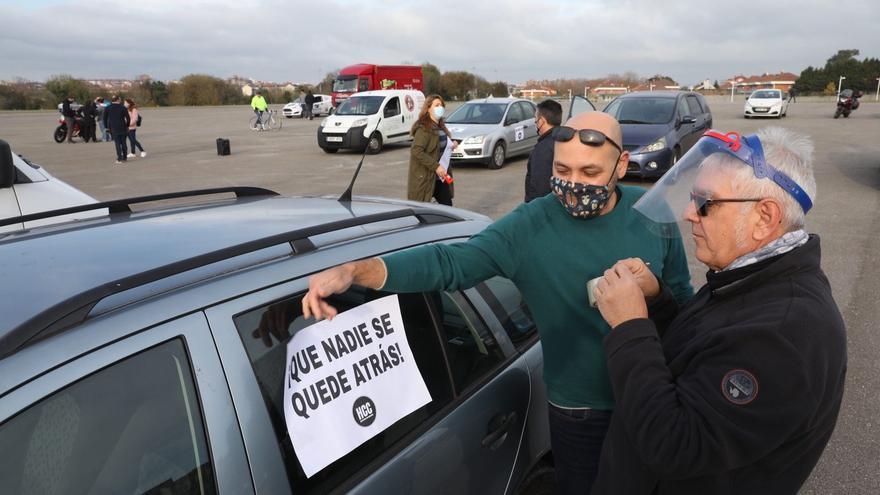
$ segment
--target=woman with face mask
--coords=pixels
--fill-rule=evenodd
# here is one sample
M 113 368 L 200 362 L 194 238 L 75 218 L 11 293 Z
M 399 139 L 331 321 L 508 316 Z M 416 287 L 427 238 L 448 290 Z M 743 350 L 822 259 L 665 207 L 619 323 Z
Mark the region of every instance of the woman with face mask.
M 453 146 L 449 132 L 443 120 L 445 109 L 445 101 L 438 95 L 430 95 L 426 99 L 418 118 L 411 131 L 413 138 L 408 178 L 408 188 L 407 199 L 412 200 L 426 202 L 430 201 L 432 197 L 436 199 L 438 203 L 451 206 L 453 195 L 453 186 L 451 182 L 451 173 L 440 165 L 439 160 L 442 153 L 448 144 Z

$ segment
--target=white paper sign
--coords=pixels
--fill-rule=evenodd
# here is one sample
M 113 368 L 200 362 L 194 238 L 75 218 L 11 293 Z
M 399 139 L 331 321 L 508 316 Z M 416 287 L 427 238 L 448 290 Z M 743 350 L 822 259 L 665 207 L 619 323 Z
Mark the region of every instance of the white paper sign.
M 444 170 L 448 172 L 450 164 L 452 154 L 453 146 L 453 142 L 451 139 L 447 139 L 447 143 L 443 152 L 440 158 L 439 163 L 443 168 Z
M 515 127 L 515 136 L 514 140 L 516 141 L 520 141 L 524 139 L 524 126 L 519 126 Z
M 332 321 L 324 320 L 297 332 L 287 345 L 287 360 L 284 388 L 284 409 L 287 429 L 296 454 L 308 478 L 401 419 L 432 400 L 408 345 L 397 296 L 391 295 L 357 307 L 338 315 Z

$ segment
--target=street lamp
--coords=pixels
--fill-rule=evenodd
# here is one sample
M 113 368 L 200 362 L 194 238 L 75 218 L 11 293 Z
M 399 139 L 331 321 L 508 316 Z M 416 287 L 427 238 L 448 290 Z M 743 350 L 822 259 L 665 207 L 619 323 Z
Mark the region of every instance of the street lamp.
M 877 78 L 878 83 L 877 88 L 877 92 L 875 97 L 875 101 L 880 101 L 880 77 Z
M 840 76 L 838 85 L 837 90 L 837 95 L 838 101 L 840 96 L 842 81 L 847 78 L 844 76 Z
M 731 82 L 731 91 L 730 102 L 733 102 L 734 100 L 734 94 L 736 83 L 735 79 L 734 81 L 733 79 Z

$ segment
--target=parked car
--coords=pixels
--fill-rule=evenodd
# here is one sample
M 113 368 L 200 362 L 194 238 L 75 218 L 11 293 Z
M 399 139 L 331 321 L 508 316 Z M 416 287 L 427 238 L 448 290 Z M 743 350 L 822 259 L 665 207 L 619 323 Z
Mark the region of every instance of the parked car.
M 326 118 L 320 125 L 317 132 L 318 146 L 327 153 L 334 153 L 341 149 L 365 150 L 371 154 L 379 153 L 385 144 L 411 141 L 410 131 L 426 98 L 420 90 L 380 90 L 357 93 L 343 101 L 332 115 Z
M 528 100 L 515 98 L 483 98 L 469 101 L 456 109 L 446 120 L 447 127 L 458 146 L 452 153 L 452 161 L 486 163 L 490 169 L 500 169 L 508 157 L 530 153 L 536 144 L 538 135 L 534 117 L 536 106 Z
M 0 443 L 9 454 L 0 465 L 0 485 L 5 493 L 197 493 L 244 494 L 392 493 L 459 494 L 544 493 L 553 477 L 540 343 L 527 307 L 511 281 L 497 277 L 468 290 L 398 295 L 406 338 L 432 400 L 309 478 L 305 476 L 286 429 L 283 395 L 287 345 L 292 335 L 313 322 L 300 316 L 308 275 L 337 264 L 428 243 L 465 239 L 487 226 L 490 219 L 461 209 L 363 197 L 350 202 L 324 198 L 285 198 L 257 188 L 225 188 L 116 201 L 79 207 L 84 210 L 109 209 L 112 213 L 93 219 L 18 232 L 0 241 L 2 284 L 0 342 Z M 356 287 L 330 300 L 342 311 L 388 294 Z M 163 208 L 132 208 L 160 200 Z M 185 204 L 167 204 L 180 197 Z
M 751 117 L 771 117 L 780 118 L 786 116 L 789 104 L 789 96 L 779 89 L 763 89 L 754 91 L 747 98 L 744 108 L 744 117 L 747 119 Z
M 313 116 L 330 115 L 333 113 L 334 108 L 332 104 L 332 98 L 330 95 L 314 94 L 315 100 L 313 107 Z M 290 118 L 297 117 L 302 119 L 303 113 L 303 104 L 302 97 L 298 100 L 287 104 L 282 108 L 282 113 L 285 117 Z
M 94 198 L 53 176 L 44 168 L 12 152 L 10 145 L 5 140 L 0 140 L 0 219 L 17 219 L 4 226 L 0 226 L 0 233 L 80 218 L 85 218 L 106 214 L 106 210 L 87 211 L 69 215 L 55 215 L 46 218 L 32 219 L 31 215 L 41 212 L 97 202 Z
M 616 98 L 603 110 L 618 119 L 621 125 L 623 137 L 623 148 L 631 153 L 626 174 L 643 178 L 659 178 L 685 153 L 692 147 L 705 131 L 712 127 L 712 116 L 709 106 L 700 93 L 680 91 L 629 92 Z

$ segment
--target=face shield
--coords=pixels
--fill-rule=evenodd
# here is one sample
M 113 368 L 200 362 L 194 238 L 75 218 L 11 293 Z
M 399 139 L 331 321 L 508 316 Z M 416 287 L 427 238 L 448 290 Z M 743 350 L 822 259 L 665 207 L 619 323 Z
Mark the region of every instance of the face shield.
M 710 129 L 700 139 L 654 186 L 638 200 L 634 207 L 653 233 L 666 237 L 679 237 L 687 208 L 693 203 L 698 215 L 706 216 L 709 204 L 724 202 L 749 202 L 758 201 L 763 198 L 714 198 L 712 193 L 721 181 L 729 181 L 733 172 L 744 167 L 750 167 L 756 178 L 771 180 L 793 197 L 800 205 L 806 214 L 812 206 L 812 202 L 804 190 L 787 175 L 766 162 L 760 141 L 756 135 L 742 136 L 734 132 L 724 134 Z

